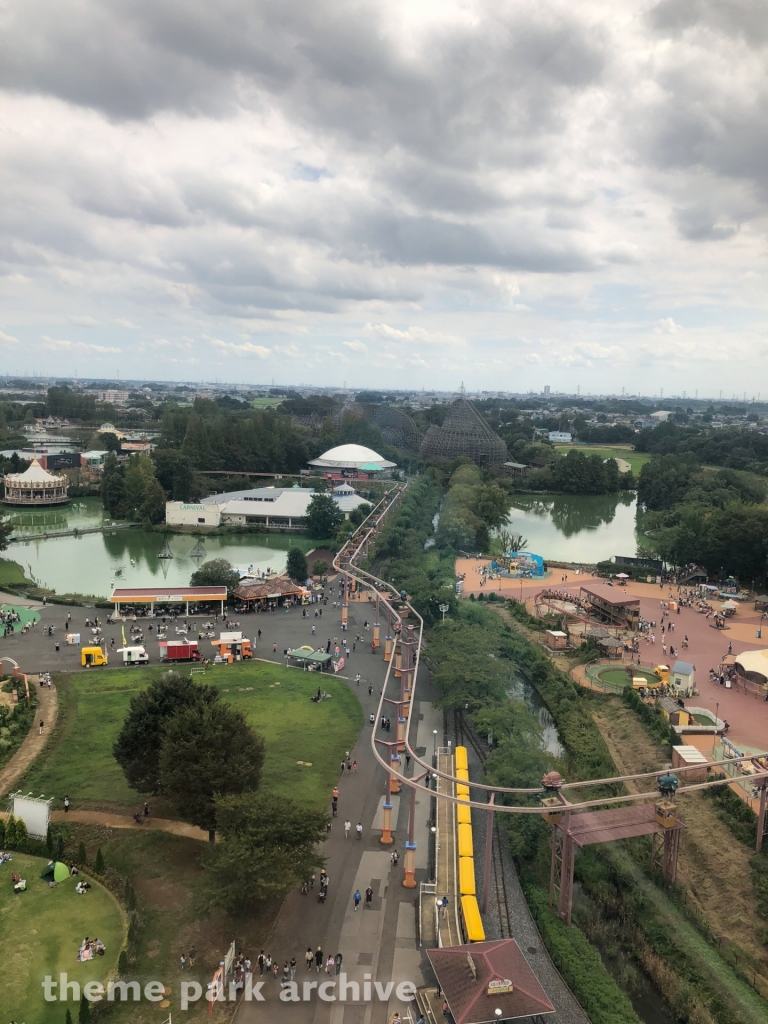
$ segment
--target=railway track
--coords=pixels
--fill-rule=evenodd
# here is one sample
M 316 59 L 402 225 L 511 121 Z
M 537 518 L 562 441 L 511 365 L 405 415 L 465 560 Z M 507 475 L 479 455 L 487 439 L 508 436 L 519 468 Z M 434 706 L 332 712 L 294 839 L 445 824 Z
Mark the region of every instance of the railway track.
M 491 881 L 495 894 L 498 913 L 501 938 L 512 938 L 512 925 L 501 848 L 501 832 L 498 818 L 494 815 Z M 472 726 L 465 722 L 463 712 L 454 710 L 454 733 L 456 745 L 470 746 L 482 765 L 487 760 L 488 754 L 483 748 Z M 490 840 L 486 829 L 486 843 Z

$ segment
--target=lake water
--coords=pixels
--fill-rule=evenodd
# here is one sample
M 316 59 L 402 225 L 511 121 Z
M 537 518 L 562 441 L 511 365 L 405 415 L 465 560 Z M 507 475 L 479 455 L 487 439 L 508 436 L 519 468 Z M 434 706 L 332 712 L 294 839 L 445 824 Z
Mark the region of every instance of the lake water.
M 287 548 L 295 543 L 306 550 L 314 545 L 307 538 L 273 534 L 201 538 L 206 554 L 198 559 L 190 557 L 199 537 L 179 534 L 168 535 L 173 559 L 157 559 L 157 555 L 164 545 L 165 535 L 133 529 L 119 531 L 13 542 L 5 555 L 22 564 L 29 576 L 60 593 L 70 592 L 108 597 L 113 585 L 152 586 L 162 580 L 170 586 L 186 586 L 200 561 L 221 556 L 240 568 L 284 570 Z M 633 494 L 591 496 L 532 495 L 517 494 L 509 518 L 511 529 L 527 539 L 526 548 L 551 560 L 592 563 L 618 555 L 635 555 L 639 541 L 635 529 L 636 500 Z M 15 537 L 99 526 L 110 522 L 98 498 L 81 498 L 63 507 L 37 512 L 9 511 Z
M 509 515 L 508 526 L 515 534 L 521 534 L 526 541 L 523 549 L 542 555 L 546 560 L 593 563 L 619 555 L 634 557 L 644 538 L 638 537 L 635 526 L 636 498 L 632 491 L 620 494 L 589 496 L 575 495 L 514 495 L 512 508 Z
M 20 563 L 28 575 L 59 593 L 77 593 L 108 598 L 114 586 L 154 586 L 161 581 L 170 586 L 188 586 L 192 574 L 203 560 L 222 557 L 238 567 L 281 571 L 285 568 L 288 547 L 295 544 L 307 550 L 315 544 L 307 538 L 275 534 L 201 537 L 184 534 L 165 535 L 133 529 L 16 542 L 10 544 L 4 556 Z M 109 521 L 96 498 L 78 499 L 61 509 L 14 515 L 14 536 L 22 537 L 26 534 L 96 526 Z M 160 559 L 156 556 L 164 546 L 167 536 L 173 559 Z M 206 553 L 201 557 L 193 558 L 190 553 L 201 540 Z

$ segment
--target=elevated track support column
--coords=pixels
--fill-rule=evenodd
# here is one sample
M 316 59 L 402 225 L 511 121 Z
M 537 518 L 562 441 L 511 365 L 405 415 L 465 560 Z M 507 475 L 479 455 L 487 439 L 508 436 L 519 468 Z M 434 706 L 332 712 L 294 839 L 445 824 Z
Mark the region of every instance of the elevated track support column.
M 415 876 L 416 866 L 415 862 L 417 845 L 415 838 L 416 788 L 411 785 L 410 790 L 408 837 L 405 844 L 404 873 L 403 887 L 410 888 L 416 888 Z M 417 777 L 412 781 L 420 781 L 428 777 L 430 773 L 426 772 Z

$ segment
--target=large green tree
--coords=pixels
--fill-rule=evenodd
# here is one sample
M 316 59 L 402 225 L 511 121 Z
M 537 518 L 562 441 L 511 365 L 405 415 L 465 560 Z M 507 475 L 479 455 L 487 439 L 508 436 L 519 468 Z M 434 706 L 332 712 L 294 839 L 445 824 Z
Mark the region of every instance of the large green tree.
M 321 867 L 324 862 L 317 845 L 325 838 L 327 817 L 323 811 L 306 808 L 275 794 L 244 794 L 219 798 L 216 802 L 217 829 L 220 840 L 209 852 L 206 858 L 207 877 L 206 900 L 210 908 L 219 908 L 229 913 L 251 911 L 264 901 L 279 899 Z
M 337 529 L 344 520 L 344 516 L 337 504 L 331 496 L 324 494 L 314 494 L 308 507 L 306 519 L 306 523 L 309 534 L 312 538 L 321 539 L 333 537 Z
M 240 580 L 240 574 L 227 560 L 219 558 L 206 561 L 193 573 L 190 579 L 190 586 L 226 586 L 230 593 L 237 586 Z
M 303 582 L 307 579 L 308 573 L 308 566 L 306 557 L 303 551 L 299 548 L 294 546 L 288 549 L 287 556 L 287 566 L 286 570 L 288 575 L 297 582 Z
M 113 753 L 130 787 L 142 793 L 159 793 L 159 762 L 163 730 L 169 719 L 180 710 L 196 705 L 209 705 L 219 700 L 219 692 L 215 687 L 197 684 L 189 677 L 170 670 L 159 679 L 154 679 L 146 689 L 131 699 L 129 711 L 118 737 L 113 746 Z
M 225 703 L 215 702 L 210 704 L 197 703 L 180 710 L 164 726 L 159 763 L 160 792 L 169 799 L 184 820 L 208 831 L 210 841 L 214 842 L 217 823 L 216 801 L 222 797 L 254 791 L 259 785 L 264 758 L 264 741 L 249 726 L 242 712 Z

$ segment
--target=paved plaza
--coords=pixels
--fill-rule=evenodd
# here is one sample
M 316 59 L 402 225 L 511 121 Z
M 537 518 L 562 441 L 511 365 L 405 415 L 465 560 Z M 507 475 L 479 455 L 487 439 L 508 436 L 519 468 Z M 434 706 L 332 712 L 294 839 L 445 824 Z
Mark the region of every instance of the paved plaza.
M 736 745 L 752 750 L 768 751 L 768 704 L 761 697 L 726 688 L 710 681 L 709 669 L 717 669 L 730 644 L 734 653 L 768 648 L 768 625 L 754 609 L 753 602 L 741 602 L 733 617 L 726 620 L 726 630 L 714 629 L 712 621 L 692 608 L 685 607 L 671 617 L 675 627 L 672 642 L 679 652 L 678 659 L 692 663 L 696 670 L 696 684 L 700 694 L 687 703 L 707 708 L 729 723 L 728 738 Z M 466 573 L 464 594 L 487 595 L 494 589 L 500 597 L 525 600 L 531 613 L 536 595 L 548 588 L 564 588 L 577 596 L 580 585 L 590 583 L 604 586 L 605 580 L 571 570 L 555 569 L 546 581 L 502 579 L 494 580 L 480 588 L 479 566 L 489 564 L 487 559 L 458 559 L 456 571 Z M 676 595 L 677 588 L 629 581 L 624 589 L 628 595 L 640 598 L 640 614 L 647 621 L 661 621 L 661 601 L 667 598 L 671 590 Z M 643 637 L 640 641 L 640 660 L 644 666 L 669 663 L 673 660 L 662 654 L 661 638 L 657 629 L 655 645 L 647 644 Z M 682 639 L 688 635 L 689 649 L 682 650 Z M 756 634 L 761 625 L 765 626 L 763 637 L 759 639 Z M 615 585 L 608 593 L 621 592 Z

